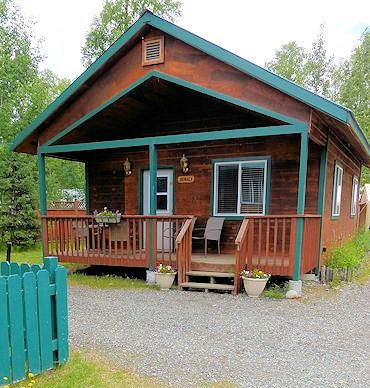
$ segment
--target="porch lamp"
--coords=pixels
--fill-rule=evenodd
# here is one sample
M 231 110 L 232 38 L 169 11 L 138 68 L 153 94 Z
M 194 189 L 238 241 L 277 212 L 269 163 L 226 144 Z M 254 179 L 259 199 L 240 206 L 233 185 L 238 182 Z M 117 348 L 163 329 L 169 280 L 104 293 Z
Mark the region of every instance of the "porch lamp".
M 123 165 L 124 171 L 126 176 L 130 176 L 132 173 L 131 168 L 131 164 L 127 157 Z
M 187 174 L 189 171 L 189 161 L 187 157 L 183 154 L 180 160 L 180 164 L 182 172 L 185 174 Z

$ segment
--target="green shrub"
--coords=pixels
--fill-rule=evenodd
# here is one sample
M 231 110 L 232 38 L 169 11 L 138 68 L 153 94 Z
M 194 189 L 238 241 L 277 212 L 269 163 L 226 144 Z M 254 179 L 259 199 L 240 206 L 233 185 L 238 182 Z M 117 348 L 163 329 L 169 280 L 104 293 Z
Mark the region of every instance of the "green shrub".
M 285 284 L 281 287 L 277 284 L 272 284 L 264 291 L 263 295 L 266 297 L 274 299 L 281 299 L 285 298 L 286 290 L 287 292 L 287 287 Z
M 326 265 L 331 268 L 338 269 L 355 269 L 359 268 L 367 254 L 370 249 L 370 231 L 359 233 L 351 240 L 344 242 L 341 246 L 334 248 L 329 251 L 327 260 Z

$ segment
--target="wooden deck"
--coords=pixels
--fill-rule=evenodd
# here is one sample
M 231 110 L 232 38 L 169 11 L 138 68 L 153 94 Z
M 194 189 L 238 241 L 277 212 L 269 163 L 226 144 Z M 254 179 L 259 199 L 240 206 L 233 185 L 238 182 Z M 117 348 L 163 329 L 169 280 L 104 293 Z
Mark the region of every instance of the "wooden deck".
M 314 215 L 299 216 L 295 215 L 280 215 L 244 218 L 235 241 L 235 254 L 210 254 L 206 255 L 192 252 L 192 216 L 123 216 L 119 224 L 109 225 L 98 225 L 92 216 L 76 217 L 43 217 L 44 240 L 45 254 L 59 257 L 60 261 L 86 264 L 144 268 L 155 267 L 160 264 L 170 265 L 178 270 L 179 284 L 187 282 L 188 273 L 192 271 L 203 271 L 227 273 L 234 273 L 235 293 L 241 288 L 239 273 L 244 269 L 258 268 L 273 275 L 292 276 L 294 268 L 297 221 L 298 216 L 303 219 L 303 236 L 300 269 L 301 275 L 315 268 L 317 262 L 321 219 Z

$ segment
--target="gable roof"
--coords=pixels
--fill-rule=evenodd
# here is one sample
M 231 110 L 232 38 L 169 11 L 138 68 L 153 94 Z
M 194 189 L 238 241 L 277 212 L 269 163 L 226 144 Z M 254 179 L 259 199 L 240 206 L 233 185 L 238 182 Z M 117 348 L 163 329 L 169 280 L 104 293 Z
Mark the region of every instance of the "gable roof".
M 117 40 L 88 68 L 50 105 L 27 127 L 16 137 L 10 145 L 11 150 L 15 150 L 20 144 L 32 134 L 64 104 L 77 92 L 82 85 L 90 79 L 106 64 L 117 54 L 120 49 L 124 46 L 144 28 L 147 26 L 151 26 L 160 30 L 239 70 L 308 105 L 338 120 L 351 126 L 368 154 L 370 153 L 370 148 L 369 143 L 364 133 L 357 122 L 353 114 L 349 109 L 316 94 L 292 82 L 242 58 L 180 27 L 157 16 L 149 11 L 145 11 L 139 19 Z

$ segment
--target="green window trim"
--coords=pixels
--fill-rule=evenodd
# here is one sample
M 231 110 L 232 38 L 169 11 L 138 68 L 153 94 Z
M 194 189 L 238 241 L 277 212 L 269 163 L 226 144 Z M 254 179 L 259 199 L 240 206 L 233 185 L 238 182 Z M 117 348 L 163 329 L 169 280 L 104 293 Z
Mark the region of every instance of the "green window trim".
M 236 158 L 216 159 L 212 160 L 211 198 L 210 211 L 212 216 L 219 217 L 223 217 L 228 220 L 241 220 L 245 217 L 259 215 L 263 216 L 269 214 L 270 188 L 271 166 L 271 156 L 259 156 L 257 157 L 244 157 Z M 246 164 L 260 163 L 264 161 L 264 192 L 263 213 L 240 213 L 241 199 L 241 165 Z M 222 165 L 238 165 L 238 188 L 237 203 L 238 213 L 220 213 L 216 212 L 217 207 L 216 203 L 218 190 L 217 183 L 217 166 Z

